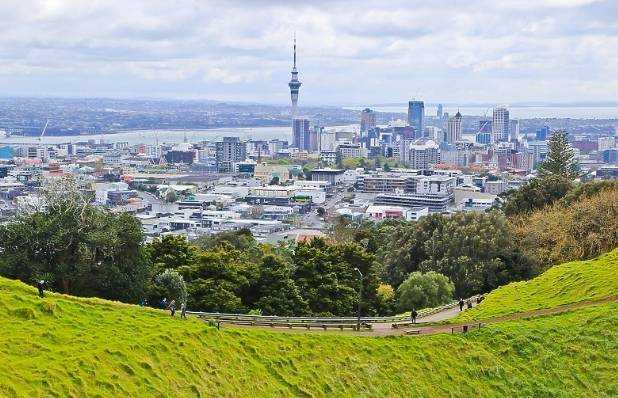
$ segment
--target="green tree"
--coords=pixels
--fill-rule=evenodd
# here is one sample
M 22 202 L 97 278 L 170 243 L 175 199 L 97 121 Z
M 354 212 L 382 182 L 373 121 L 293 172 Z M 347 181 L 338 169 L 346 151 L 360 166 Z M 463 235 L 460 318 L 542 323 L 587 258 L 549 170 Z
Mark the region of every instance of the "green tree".
M 182 276 L 177 271 L 168 269 L 156 276 L 155 281 L 157 285 L 164 293 L 164 297 L 167 297 L 169 301 L 175 300 L 181 303 L 186 303 L 188 295 L 186 285 Z
M 79 182 L 72 178 L 65 178 L 46 183 L 41 190 L 43 206 L 22 214 L 11 222 L 0 227 L 0 275 L 31 282 L 42 275 L 51 275 L 49 283 L 52 289 L 75 295 L 94 296 L 111 299 L 136 302 L 143 296 L 150 271 L 150 262 L 142 246 L 143 234 L 139 220 L 128 214 L 115 214 L 89 204 L 90 197 L 82 193 Z
M 178 269 L 186 282 L 189 295 L 188 307 L 203 311 L 226 312 L 247 312 L 247 303 L 252 302 L 245 298 L 249 295 L 251 280 L 257 278 L 257 268 L 254 262 L 247 261 L 247 254 L 234 248 L 231 244 L 224 242 L 210 250 L 200 251 L 197 255 L 196 261 Z
M 501 205 L 499 206 L 507 216 L 512 216 L 518 214 L 528 213 L 552 204 L 556 201 L 564 197 L 573 187 L 573 182 L 569 179 L 561 175 L 549 175 L 542 177 L 538 177 L 531 180 L 521 188 L 516 190 L 511 190 L 501 195 Z
M 416 272 L 411 273 L 407 279 L 397 288 L 398 304 L 400 311 L 409 311 L 412 309 L 432 308 L 449 302 L 453 300 L 454 286 L 452 282 L 445 276 L 435 272 L 431 271 L 426 273 Z
M 278 315 L 282 316 L 303 315 L 309 313 L 306 301 L 302 297 L 296 284 L 292 278 L 292 268 L 282 258 L 271 253 L 267 253 L 262 257 L 259 269 L 259 278 L 255 281 L 258 299 L 255 305 L 264 315 Z
M 549 140 L 548 145 L 548 153 L 547 157 L 539 167 L 539 172 L 540 176 L 558 176 L 572 180 L 579 176 L 579 166 L 575 158 L 575 153 L 567 139 L 567 135 L 565 131 L 555 131 Z

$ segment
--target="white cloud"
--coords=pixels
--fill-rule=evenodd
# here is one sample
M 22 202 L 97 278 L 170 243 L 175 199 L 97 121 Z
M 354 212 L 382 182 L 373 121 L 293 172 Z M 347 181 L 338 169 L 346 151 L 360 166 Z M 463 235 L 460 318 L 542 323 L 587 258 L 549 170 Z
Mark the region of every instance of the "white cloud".
M 4 0 L 0 5 L 3 22 L 0 28 L 0 84 L 6 96 L 33 92 L 24 88 L 24 79 L 45 82 L 46 96 L 67 88 L 66 80 L 76 87 L 75 95 L 107 96 L 130 92 L 142 97 L 156 91 L 172 96 L 194 96 L 255 100 L 287 102 L 292 33 L 296 30 L 299 42 L 299 65 L 301 82 L 301 103 L 328 104 L 389 102 L 404 100 L 415 94 L 429 101 L 480 101 L 513 102 L 531 99 L 551 101 L 595 100 L 615 100 L 615 86 L 615 71 L 618 66 L 618 14 L 613 1 L 561 0 L 517 0 L 357 1 L 284 2 L 280 1 L 169 0 Z M 104 84 L 112 77 L 118 85 Z

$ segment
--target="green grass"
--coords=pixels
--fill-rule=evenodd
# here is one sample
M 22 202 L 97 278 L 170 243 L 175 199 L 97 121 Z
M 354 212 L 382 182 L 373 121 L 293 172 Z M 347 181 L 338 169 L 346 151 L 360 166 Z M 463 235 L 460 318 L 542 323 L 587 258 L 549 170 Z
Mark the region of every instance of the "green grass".
M 0 396 L 60 396 L 174 396 L 260 397 L 281 396 L 404 396 L 409 397 L 474 396 L 609 397 L 618 395 L 618 303 L 606 303 L 558 315 L 500 323 L 467 334 L 377 338 L 330 334 L 291 333 L 229 328 L 216 329 L 196 320 L 182 321 L 159 311 L 95 299 L 84 299 L 55 294 L 39 299 L 34 289 L 21 283 L 0 278 Z
M 592 260 L 572 262 L 554 266 L 536 278 L 529 281 L 518 282 L 503 286 L 491 292 L 480 305 L 459 315 L 453 322 L 488 319 L 494 317 L 554 307 L 589 300 L 594 300 L 618 296 L 618 248 L 611 252 Z

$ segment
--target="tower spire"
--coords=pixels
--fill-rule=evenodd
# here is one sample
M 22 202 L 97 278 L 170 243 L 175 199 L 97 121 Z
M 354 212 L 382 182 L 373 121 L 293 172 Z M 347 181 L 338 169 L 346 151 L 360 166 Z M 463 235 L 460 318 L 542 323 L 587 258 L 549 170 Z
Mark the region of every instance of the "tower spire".
M 293 67 L 291 71 L 291 79 L 288 84 L 290 89 L 292 110 L 292 118 L 296 117 L 297 109 L 297 105 L 299 90 L 301 83 L 298 79 L 298 71 L 296 65 L 296 34 L 294 31 L 293 46 Z

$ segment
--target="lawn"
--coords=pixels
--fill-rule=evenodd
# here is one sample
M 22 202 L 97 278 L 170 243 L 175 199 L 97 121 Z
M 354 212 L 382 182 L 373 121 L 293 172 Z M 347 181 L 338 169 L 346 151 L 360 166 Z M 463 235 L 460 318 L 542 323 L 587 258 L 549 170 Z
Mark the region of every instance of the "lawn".
M 517 313 L 549 308 L 590 300 L 595 300 L 618 296 L 618 249 L 592 260 L 570 262 L 554 266 L 533 280 L 513 283 L 501 287 L 491 292 L 482 303 L 473 309 L 462 312 L 453 322 L 489 319 L 489 318 Z
M 618 303 L 607 303 L 552 316 L 494 324 L 468 334 L 377 338 L 340 335 L 272 332 L 263 330 L 224 328 L 217 330 L 196 319 L 183 321 L 160 311 L 95 299 L 88 299 L 52 294 L 43 299 L 38 298 L 35 289 L 0 277 L 0 396 L 231 396 L 265 397 L 270 396 L 486 396 L 617 396 L 618 392 L 615 376 L 618 372 Z

